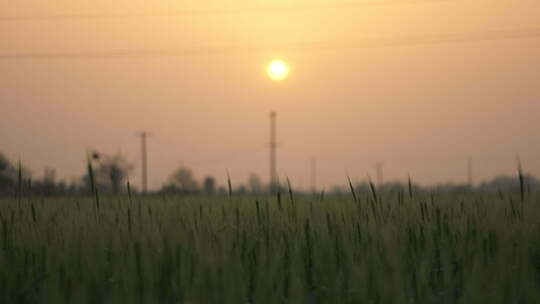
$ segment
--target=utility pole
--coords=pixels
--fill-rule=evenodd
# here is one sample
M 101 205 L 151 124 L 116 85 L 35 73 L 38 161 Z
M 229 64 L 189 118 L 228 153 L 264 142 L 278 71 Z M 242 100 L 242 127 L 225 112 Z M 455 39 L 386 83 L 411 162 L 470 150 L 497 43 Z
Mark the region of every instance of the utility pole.
M 317 191 L 317 186 L 316 184 L 317 180 L 316 181 L 317 170 L 316 172 L 317 166 L 316 159 L 314 158 L 312 158 L 310 162 L 310 183 L 312 193 Z
M 141 137 L 141 154 L 142 168 L 141 166 L 142 174 L 142 189 L 141 189 L 143 194 L 146 194 L 148 189 L 147 186 L 147 139 L 150 135 L 148 132 L 144 131 L 137 134 L 137 135 Z
M 473 187 L 473 182 L 474 184 L 473 177 L 473 161 L 472 157 L 469 157 L 467 163 L 467 182 L 469 187 Z
M 277 183 L 276 160 L 276 150 L 277 146 L 276 135 L 276 117 L 277 115 L 275 111 L 270 111 L 270 145 L 269 143 L 270 150 L 270 170 L 269 174 L 270 184 L 270 191 L 273 192 L 277 189 Z
M 379 187 L 383 185 L 384 180 L 383 179 L 383 163 L 379 162 L 374 166 L 376 166 L 377 178 L 377 182 Z

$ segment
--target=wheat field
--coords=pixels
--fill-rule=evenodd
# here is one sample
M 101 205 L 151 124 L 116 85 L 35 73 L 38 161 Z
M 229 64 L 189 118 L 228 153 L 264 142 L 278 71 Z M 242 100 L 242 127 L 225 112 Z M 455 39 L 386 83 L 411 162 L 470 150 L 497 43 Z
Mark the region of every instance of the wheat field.
M 369 192 L 352 191 L 348 194 L 322 195 L 295 194 L 293 190 L 283 189 L 277 195 L 181 196 L 101 196 L 52 198 L 18 197 L 0 199 L 0 302 L 5 303 L 531 303 L 540 302 L 540 195 L 523 191 L 489 194 L 470 192 L 448 194 L 442 193 L 416 192 L 406 187 L 401 191 L 379 193 L 373 185 Z

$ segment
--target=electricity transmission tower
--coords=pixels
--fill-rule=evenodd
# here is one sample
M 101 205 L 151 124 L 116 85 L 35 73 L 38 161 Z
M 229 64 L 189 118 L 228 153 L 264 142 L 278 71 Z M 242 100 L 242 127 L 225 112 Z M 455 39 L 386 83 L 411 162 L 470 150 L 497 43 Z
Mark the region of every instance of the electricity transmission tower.
M 316 192 L 317 190 L 317 162 L 315 158 L 312 158 L 310 161 L 310 187 L 312 192 Z
M 269 171 L 270 169 L 269 175 L 270 191 L 274 192 L 277 188 L 277 178 L 276 161 L 277 163 L 276 154 L 277 142 L 276 137 L 277 139 L 276 130 L 276 117 L 277 115 L 275 111 L 271 111 L 270 114 L 270 142 L 269 146 L 270 150 L 270 162 Z
M 147 166 L 147 139 L 150 135 L 147 131 L 142 131 L 137 134 L 141 139 L 141 157 L 142 167 L 141 165 L 142 174 L 141 181 L 142 185 L 141 189 L 143 194 L 146 194 L 148 189 L 147 180 L 148 175 Z
M 473 187 L 474 180 L 473 179 L 473 161 L 472 157 L 469 157 L 467 163 L 467 183 L 469 187 Z
M 377 179 L 377 183 L 379 187 L 383 185 L 384 181 L 383 172 L 383 163 L 381 162 L 377 162 L 375 166 L 376 167 Z

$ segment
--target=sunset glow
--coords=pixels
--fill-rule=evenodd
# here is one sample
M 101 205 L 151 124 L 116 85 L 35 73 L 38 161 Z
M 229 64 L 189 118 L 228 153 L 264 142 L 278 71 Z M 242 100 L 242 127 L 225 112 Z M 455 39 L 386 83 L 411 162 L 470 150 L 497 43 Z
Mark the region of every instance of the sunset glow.
M 485 303 L 540 303 L 540 88 L 540 0 L 459 1 L 439 0 L 170 0 L 160 1 L 106 0 L 0 1 L 0 182 L 0 303 L 9 303 L 242 303 Z

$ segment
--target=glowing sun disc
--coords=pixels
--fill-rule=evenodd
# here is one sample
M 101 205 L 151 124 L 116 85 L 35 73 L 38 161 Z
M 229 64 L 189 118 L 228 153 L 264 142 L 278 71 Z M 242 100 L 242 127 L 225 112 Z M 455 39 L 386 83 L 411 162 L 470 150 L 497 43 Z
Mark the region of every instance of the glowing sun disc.
M 269 63 L 267 67 L 267 73 L 270 78 L 274 80 L 279 81 L 283 80 L 288 76 L 289 72 L 289 68 L 287 64 L 283 61 L 278 59 L 279 60 L 274 60 Z

